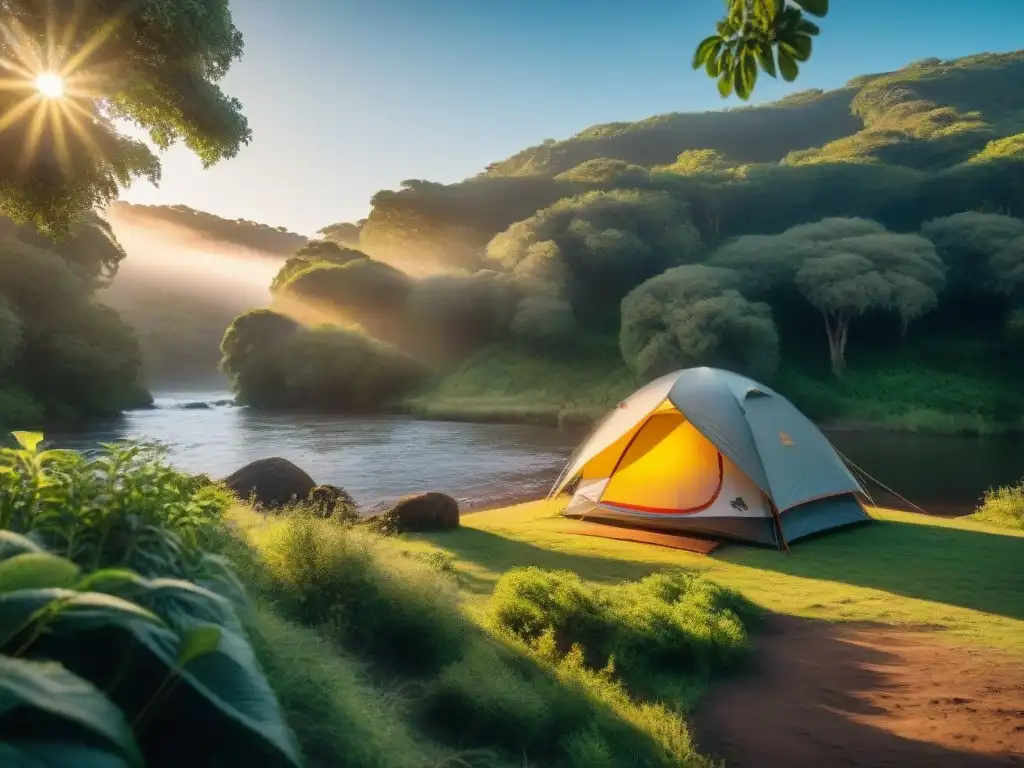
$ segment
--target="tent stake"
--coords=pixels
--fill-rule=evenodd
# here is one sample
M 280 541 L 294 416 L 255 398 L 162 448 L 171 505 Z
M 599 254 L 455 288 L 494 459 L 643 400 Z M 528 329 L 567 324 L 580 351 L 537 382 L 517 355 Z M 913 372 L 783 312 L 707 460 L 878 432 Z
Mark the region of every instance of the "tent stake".
M 784 534 L 782 526 L 780 513 L 777 507 L 773 501 L 769 500 L 770 507 L 772 511 L 773 518 L 775 522 L 778 534 L 780 545 L 780 549 L 788 555 L 793 555 Z

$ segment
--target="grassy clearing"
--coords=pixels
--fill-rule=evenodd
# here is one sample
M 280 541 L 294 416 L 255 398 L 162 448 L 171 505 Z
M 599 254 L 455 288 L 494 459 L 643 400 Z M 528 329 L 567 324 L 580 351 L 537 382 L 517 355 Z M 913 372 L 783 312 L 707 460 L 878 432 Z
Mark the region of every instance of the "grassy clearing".
M 1024 481 L 1016 485 L 987 490 L 978 511 L 971 517 L 976 521 L 1004 528 L 1024 531 Z
M 617 348 L 609 342 L 600 340 L 571 355 L 571 365 L 567 356 L 533 354 L 505 345 L 496 345 L 482 350 L 440 380 L 429 390 L 403 402 L 399 407 L 404 411 L 425 418 L 452 419 L 475 421 L 522 422 L 558 426 L 567 423 L 589 424 L 633 391 L 638 384 L 623 366 Z
M 458 765 L 579 767 L 629 765 L 654 767 L 711 765 L 694 750 L 684 715 L 714 674 L 741 662 L 747 648 L 746 624 L 757 612 L 745 599 L 695 576 L 660 576 L 635 584 L 594 588 L 571 574 L 512 568 L 502 575 L 493 599 L 479 600 L 459 587 L 462 577 L 443 554 L 412 552 L 399 543 L 300 513 L 266 519 L 240 506 L 232 515 L 239 537 L 227 550 L 260 607 L 249 620 L 260 640 L 255 648 L 305 752 L 322 764 L 340 761 L 352 766 Z
M 640 579 L 666 567 L 684 568 L 737 591 L 764 608 L 781 613 L 829 620 L 882 622 L 887 624 L 932 627 L 947 640 L 1009 649 L 1024 654 L 1024 606 L 1019 587 L 1024 579 L 1024 533 L 1004 530 L 967 519 L 948 520 L 888 510 L 876 510 L 874 523 L 795 544 L 791 558 L 770 550 L 728 545 L 710 557 L 630 542 L 571 535 L 572 522 L 558 515 L 565 501 L 536 502 L 465 516 L 461 529 L 443 534 L 417 536 L 404 544 L 412 551 L 442 550 L 452 555 L 468 589 L 485 599 L 505 570 L 526 563 L 545 568 L 572 570 L 591 583 L 608 584 Z

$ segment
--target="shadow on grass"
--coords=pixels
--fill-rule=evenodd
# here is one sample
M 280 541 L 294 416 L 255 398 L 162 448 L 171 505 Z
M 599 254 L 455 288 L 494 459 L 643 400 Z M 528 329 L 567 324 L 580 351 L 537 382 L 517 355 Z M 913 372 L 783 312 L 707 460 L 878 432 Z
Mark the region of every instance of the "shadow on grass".
M 1011 701 L 1017 682 L 999 661 L 973 658 L 965 663 L 961 651 L 896 638 L 876 628 L 856 628 L 827 622 L 775 616 L 767 631 L 756 636 L 753 663 L 740 673 L 718 683 L 698 708 L 694 723 L 701 748 L 735 766 L 763 765 L 765 755 L 771 755 L 776 764 L 825 768 L 857 766 L 926 766 L 946 768 L 982 768 L 1017 765 L 1012 758 L 1015 722 Z M 957 744 L 947 737 L 964 734 L 972 734 Z M 942 694 L 954 690 L 960 699 Z M 964 708 L 970 701 L 986 703 Z
M 486 577 L 464 572 L 464 587 L 471 592 L 481 594 L 490 592 L 498 575 L 511 568 L 534 565 L 542 568 L 572 570 L 587 579 L 612 582 L 637 580 L 653 572 L 666 569 L 664 564 L 631 562 L 618 559 L 585 554 L 579 554 L 540 547 L 527 542 L 505 537 L 486 531 L 463 527 L 458 530 L 440 534 L 416 536 L 419 540 L 427 541 L 450 552 L 460 560 L 481 565 L 494 574 Z
M 792 545 L 793 556 L 784 556 L 773 550 L 731 546 L 712 555 L 716 560 L 800 577 L 823 580 L 876 589 L 905 596 L 1024 620 L 1024 604 L 1019 587 L 1024 581 L 1024 538 L 924 524 L 876 520 L 868 524 L 833 532 Z

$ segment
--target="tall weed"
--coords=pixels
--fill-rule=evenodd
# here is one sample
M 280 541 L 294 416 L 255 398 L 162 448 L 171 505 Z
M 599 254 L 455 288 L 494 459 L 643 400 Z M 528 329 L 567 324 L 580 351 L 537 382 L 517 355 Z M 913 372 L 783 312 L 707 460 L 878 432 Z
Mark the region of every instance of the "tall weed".
M 318 518 L 307 512 L 297 512 L 262 544 L 266 567 L 264 589 L 285 614 L 306 625 L 326 627 L 340 644 L 391 669 L 411 674 L 435 671 L 458 656 L 466 629 L 458 607 L 458 595 L 454 580 L 418 559 L 401 556 L 397 550 L 389 551 L 390 557 L 382 559 L 379 539 L 372 534 Z
M 1024 481 L 1015 485 L 986 490 L 982 503 L 974 514 L 973 519 L 989 524 L 1012 529 L 1024 530 Z

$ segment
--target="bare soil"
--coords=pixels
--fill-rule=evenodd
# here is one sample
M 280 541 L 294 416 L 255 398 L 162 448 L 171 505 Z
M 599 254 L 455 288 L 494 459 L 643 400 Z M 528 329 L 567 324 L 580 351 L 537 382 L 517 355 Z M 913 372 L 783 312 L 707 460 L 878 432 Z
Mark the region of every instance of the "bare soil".
M 938 768 L 1024 767 L 1024 661 L 984 649 L 955 648 L 938 642 L 929 632 L 840 624 L 777 616 L 754 639 L 755 650 L 750 667 L 715 685 L 694 716 L 698 742 L 703 752 L 723 759 L 729 768 L 773 766 Z

